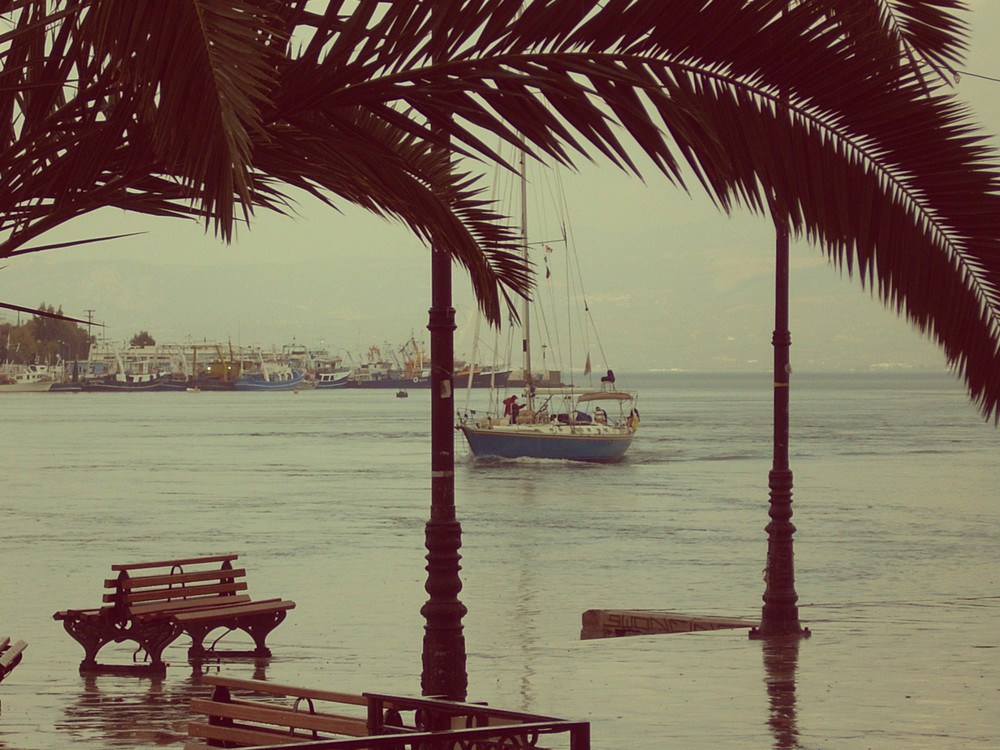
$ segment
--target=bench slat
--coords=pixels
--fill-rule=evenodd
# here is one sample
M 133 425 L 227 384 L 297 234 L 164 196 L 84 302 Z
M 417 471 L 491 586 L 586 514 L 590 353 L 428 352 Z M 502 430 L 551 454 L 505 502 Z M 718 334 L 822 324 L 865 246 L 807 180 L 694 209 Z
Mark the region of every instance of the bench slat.
M 180 601 L 173 601 L 131 606 L 129 610 L 132 616 L 137 618 L 152 617 L 159 615 L 169 615 L 176 612 L 204 608 L 210 608 L 235 604 L 249 603 L 252 601 L 249 595 L 232 596 L 220 597 L 216 596 L 198 597 Z
M 219 580 L 244 578 L 247 570 L 240 568 L 227 569 L 217 568 L 179 573 L 160 574 L 149 576 L 142 576 L 130 577 L 123 580 L 115 579 L 105 579 L 104 584 L 106 588 L 115 589 L 119 588 L 129 591 L 133 589 L 175 585 L 211 580 Z
M 200 557 L 186 558 L 170 560 L 125 564 L 112 564 L 111 569 L 115 571 L 125 571 L 139 569 L 145 569 L 157 567 L 172 567 L 175 565 L 189 565 L 193 564 L 232 561 L 238 559 L 238 554 L 228 554 Z
M 367 706 L 367 700 L 363 695 L 331 691 L 280 684 L 265 681 L 234 678 L 221 675 L 204 675 L 201 680 L 204 684 L 227 687 L 233 690 L 242 690 L 268 694 L 297 697 L 363 706 Z
M 4 673 L 11 669 L 13 665 L 17 663 L 21 657 L 22 652 L 27 648 L 28 644 L 24 640 L 19 640 L 10 645 L 10 638 L 4 638 L 5 642 L 2 650 L 0 650 L 0 677 Z
M 212 594 L 221 595 L 228 595 L 248 589 L 248 585 L 244 580 L 231 583 L 168 588 L 129 592 L 125 594 L 124 599 L 127 604 L 132 606 L 146 602 L 176 599 L 176 600 Z M 114 604 L 119 598 L 117 594 L 108 593 L 103 596 L 103 601 Z
M 226 727 L 197 722 L 191 722 L 188 726 L 189 735 L 193 737 L 200 737 L 210 740 L 225 741 L 241 747 L 263 746 L 277 744 L 295 744 L 313 740 L 312 734 L 293 736 L 287 732 L 275 731 L 269 731 L 263 728 L 255 729 L 241 726 L 235 727 Z
M 192 699 L 191 710 L 208 716 L 252 722 L 290 729 L 299 729 L 355 736 L 365 736 L 367 732 L 367 720 L 361 718 L 322 712 L 310 713 L 306 710 L 294 710 L 290 707 L 283 707 L 265 703 L 246 701 L 217 701 L 209 699 Z
M 58 620 L 74 619 L 81 616 L 90 618 L 99 616 L 103 612 L 108 611 L 112 608 L 106 608 L 105 607 L 92 609 L 70 609 L 64 610 L 54 613 L 53 619 Z
M 189 612 L 179 612 L 171 616 L 179 623 L 184 624 L 202 622 L 228 617 L 261 614 L 268 612 L 295 609 L 295 602 L 289 600 L 271 599 L 230 606 L 222 604 L 207 608 L 202 608 Z

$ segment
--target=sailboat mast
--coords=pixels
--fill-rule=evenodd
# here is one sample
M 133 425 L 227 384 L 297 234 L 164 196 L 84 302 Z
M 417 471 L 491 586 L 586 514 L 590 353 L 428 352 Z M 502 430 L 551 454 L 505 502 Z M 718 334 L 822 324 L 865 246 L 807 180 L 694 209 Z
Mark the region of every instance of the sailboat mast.
M 524 298 L 522 302 L 522 336 L 523 368 L 527 402 L 527 409 L 534 410 L 533 397 L 534 388 L 533 382 L 530 342 L 530 302 L 528 298 Z M 523 255 L 526 265 L 529 261 L 528 252 L 527 190 L 526 163 L 526 157 L 523 149 L 520 154 L 519 166 L 520 170 L 520 183 L 521 239 Z

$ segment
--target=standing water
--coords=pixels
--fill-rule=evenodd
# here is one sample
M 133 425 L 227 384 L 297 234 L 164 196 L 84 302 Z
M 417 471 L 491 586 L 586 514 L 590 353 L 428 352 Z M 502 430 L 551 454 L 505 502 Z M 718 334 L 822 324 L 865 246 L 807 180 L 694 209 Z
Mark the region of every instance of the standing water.
M 581 614 L 588 609 L 647 609 L 756 619 L 760 613 L 771 446 L 771 393 L 768 375 L 646 374 L 618 379 L 640 393 L 641 428 L 624 462 L 612 466 L 530 461 L 475 464 L 457 432 L 456 505 L 463 531 L 462 572 L 470 700 L 590 723 L 594 748 L 995 748 L 1000 740 L 1000 607 L 999 432 L 982 421 L 952 376 L 927 374 L 797 375 L 793 382 L 790 461 L 794 479 L 796 585 L 802 622 L 814 632 L 807 641 L 751 642 L 744 630 L 580 641 Z M 419 694 L 425 593 L 424 528 L 429 509 L 429 391 L 413 389 L 406 400 L 380 389 L 278 393 L 16 394 L 0 398 L 4 440 L 0 530 L 0 634 L 30 642 L 21 665 L 0 685 L 0 749 L 140 747 L 183 744 L 190 699 L 208 692 L 186 659 L 186 638 L 167 649 L 167 677 L 80 676 L 81 649 L 51 617 L 56 610 L 97 606 L 112 564 L 236 551 L 247 569 L 252 596 L 292 598 L 298 605 L 269 638 L 270 660 L 227 660 L 208 669 L 225 674 L 335 690 Z

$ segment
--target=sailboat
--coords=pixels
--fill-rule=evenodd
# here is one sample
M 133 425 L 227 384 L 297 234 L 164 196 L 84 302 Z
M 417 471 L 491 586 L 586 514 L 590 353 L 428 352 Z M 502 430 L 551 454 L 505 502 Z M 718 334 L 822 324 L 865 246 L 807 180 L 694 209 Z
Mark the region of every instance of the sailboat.
M 542 372 L 533 371 L 531 305 L 526 299 L 521 312 L 523 367 L 521 374 L 512 373 L 507 385 L 516 383 L 522 387 L 521 396 L 509 395 L 501 401 L 498 396 L 492 396 L 489 411 L 484 415 L 468 410 L 459 417 L 458 424 L 475 459 L 493 458 L 510 459 L 526 458 L 611 463 L 621 461 L 633 440 L 639 425 L 637 394 L 617 389 L 613 371 L 608 369 L 597 387 L 580 387 L 564 382 L 562 371 L 547 368 L 545 357 L 553 351 L 542 343 L 543 364 Z M 520 156 L 520 227 L 522 251 L 527 261 L 531 247 L 541 247 L 545 253 L 552 253 L 548 240 L 529 244 L 526 161 L 523 152 Z M 583 371 L 584 377 L 592 376 L 590 355 L 588 351 Z M 547 256 L 544 261 L 546 279 L 550 276 Z M 562 241 L 568 245 L 564 227 Z

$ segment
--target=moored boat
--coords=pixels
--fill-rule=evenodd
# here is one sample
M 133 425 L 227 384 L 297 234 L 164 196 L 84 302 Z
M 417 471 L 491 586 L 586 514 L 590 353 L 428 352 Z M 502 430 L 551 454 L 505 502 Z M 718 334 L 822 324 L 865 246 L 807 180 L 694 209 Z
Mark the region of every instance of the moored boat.
M 83 392 L 150 392 L 160 390 L 160 385 L 164 378 L 157 374 L 151 373 L 137 374 L 123 373 L 119 372 L 99 378 L 89 379 L 79 382 L 80 388 Z
M 238 391 L 295 391 L 301 388 L 306 374 L 301 370 L 293 370 L 290 364 L 279 362 L 273 362 L 261 360 L 256 367 L 250 368 L 244 365 L 239 376 L 233 383 L 233 387 Z
M 429 387 L 430 383 L 429 359 L 421 345 L 411 336 L 410 340 L 387 358 L 378 346 L 370 346 L 365 360 L 356 365 L 351 371 L 346 386 L 352 388 L 372 388 L 393 389 Z
M 249 372 L 245 369 L 234 382 L 234 388 L 238 391 L 287 391 L 301 389 L 305 374 L 302 370 L 293 370 L 290 366 L 265 362 L 257 369 Z
M 338 371 L 318 371 L 314 377 L 315 388 L 324 390 L 329 389 L 340 389 L 348 386 L 351 374 L 351 370 L 342 370 Z
M 0 367 L 0 393 L 27 392 L 47 392 L 53 384 L 57 382 L 57 369 L 49 366 L 33 364 L 24 365 L 8 364 Z

